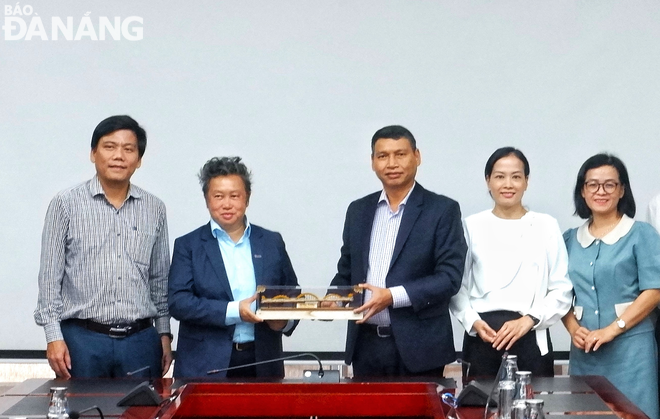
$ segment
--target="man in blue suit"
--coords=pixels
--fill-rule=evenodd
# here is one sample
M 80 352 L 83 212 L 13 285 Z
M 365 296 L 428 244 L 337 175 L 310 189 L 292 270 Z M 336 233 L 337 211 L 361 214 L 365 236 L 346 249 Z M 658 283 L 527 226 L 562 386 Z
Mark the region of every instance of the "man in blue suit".
M 365 313 L 362 320 L 349 323 L 346 346 L 346 362 L 353 365 L 354 376 L 358 378 L 386 376 L 442 376 L 446 364 L 455 361 L 455 351 L 448 305 L 450 299 L 460 288 L 467 248 L 463 234 L 459 204 L 447 197 L 428 191 L 415 182 L 417 168 L 421 163 L 421 156 L 412 133 L 402 126 L 388 126 L 377 131 L 372 138 L 372 168 L 383 185 L 383 190 L 367 196 L 351 203 L 347 211 L 343 234 L 343 244 L 336 274 L 331 285 L 360 285 L 365 291 L 365 303 L 355 311 Z
M 175 241 L 169 280 L 169 307 L 171 315 L 180 321 L 177 352 L 174 373 L 176 377 L 204 377 L 209 370 L 229 368 L 282 357 L 282 334 L 290 335 L 295 326 L 294 322 L 259 319 L 254 312 L 257 285 L 297 285 L 297 280 L 281 235 L 249 223 L 245 215 L 251 192 L 250 173 L 239 157 L 210 159 L 202 168 L 199 176 L 211 221 Z M 232 370 L 220 373 L 230 378 L 253 377 L 284 377 L 283 361 Z

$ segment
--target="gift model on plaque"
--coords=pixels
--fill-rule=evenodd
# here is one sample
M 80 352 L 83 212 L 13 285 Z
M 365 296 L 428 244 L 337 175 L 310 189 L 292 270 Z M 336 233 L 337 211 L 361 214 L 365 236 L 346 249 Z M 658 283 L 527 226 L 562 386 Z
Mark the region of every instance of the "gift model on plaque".
M 265 320 L 292 320 L 305 319 L 328 320 L 359 320 L 363 318 L 363 313 L 357 314 L 352 311 L 362 305 L 364 292 L 362 288 L 354 286 L 311 287 L 289 286 L 267 286 L 259 285 L 257 289 L 257 316 Z

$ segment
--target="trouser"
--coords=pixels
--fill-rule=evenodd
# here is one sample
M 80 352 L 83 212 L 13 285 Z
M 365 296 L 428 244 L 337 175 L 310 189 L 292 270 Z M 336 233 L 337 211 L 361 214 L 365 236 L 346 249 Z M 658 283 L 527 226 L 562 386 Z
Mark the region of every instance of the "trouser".
M 511 355 L 517 355 L 518 370 L 523 371 L 531 371 L 533 376 L 554 376 L 554 361 L 552 344 L 550 340 L 549 332 L 546 330 L 549 352 L 543 357 L 536 343 L 536 331 L 530 331 L 518 340 L 507 352 Z M 473 337 L 465 333 L 463 344 L 463 359 L 470 363 L 469 375 L 473 377 L 486 376 L 492 377 L 497 374 L 505 348 L 499 351 L 493 348 L 491 343 L 484 342 L 478 335 Z M 522 317 L 519 313 L 507 311 L 494 311 L 485 313 L 479 313 L 480 317 L 494 330 L 498 331 L 505 322 Z M 467 367 L 464 363 L 462 372 L 466 374 Z
M 254 341 L 247 344 L 238 344 L 234 343 L 232 347 L 232 351 L 230 359 L 229 367 L 236 367 L 251 364 L 256 362 L 255 349 Z M 256 366 L 248 366 L 227 371 L 227 378 L 252 378 L 257 377 Z
M 359 326 L 358 336 L 352 361 L 353 371 L 354 377 L 359 379 L 366 378 L 409 376 L 443 377 L 444 371 L 444 365 L 432 370 L 419 372 L 412 372 L 406 367 L 399 353 L 392 335 L 386 336 L 379 334 L 374 325 L 364 324 Z
M 147 366 L 151 368 L 134 375 L 144 377 L 160 378 L 162 374 L 162 346 L 160 336 L 154 327 L 150 327 L 132 335 L 121 338 L 114 338 L 107 335 L 89 330 L 81 326 L 63 321 L 60 326 L 71 357 L 71 375 L 75 378 L 110 378 L 125 377 L 127 373 Z

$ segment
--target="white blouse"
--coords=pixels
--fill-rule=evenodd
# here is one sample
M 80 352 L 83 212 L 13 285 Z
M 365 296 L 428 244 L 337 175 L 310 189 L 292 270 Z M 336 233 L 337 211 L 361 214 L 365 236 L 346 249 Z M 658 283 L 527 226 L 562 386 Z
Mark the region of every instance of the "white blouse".
M 537 343 L 542 355 L 548 354 L 548 348 L 545 329 L 560 320 L 569 310 L 572 302 L 572 285 L 568 275 L 568 256 L 562 235 L 556 220 L 548 215 L 529 211 L 521 219 L 503 219 L 494 215 L 490 209 L 467 217 L 464 221 L 464 228 L 468 249 L 464 274 L 460 291 L 451 299 L 450 310 L 472 337 L 477 335 L 472 325 L 480 318 L 479 313 L 501 310 L 515 311 L 523 315 L 529 314 L 541 320 L 535 327 Z

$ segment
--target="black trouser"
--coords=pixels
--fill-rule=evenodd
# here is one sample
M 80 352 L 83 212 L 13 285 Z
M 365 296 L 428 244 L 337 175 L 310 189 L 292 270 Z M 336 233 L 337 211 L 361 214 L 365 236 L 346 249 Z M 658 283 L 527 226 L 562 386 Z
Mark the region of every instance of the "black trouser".
M 229 366 L 230 367 L 240 366 L 250 364 L 256 362 L 254 342 L 250 344 L 238 344 L 246 346 L 241 350 L 237 350 L 236 344 L 233 345 Z M 257 377 L 256 370 L 256 366 L 250 366 L 248 367 L 239 368 L 227 371 L 227 378 L 252 378 Z
M 360 379 L 364 378 L 417 376 L 436 377 L 443 377 L 444 371 L 444 366 L 428 371 L 412 372 L 405 366 L 396 346 L 393 336 L 387 336 L 383 337 L 379 336 L 374 326 L 367 324 L 359 326 L 358 336 L 352 362 L 354 377 Z
M 546 335 L 548 343 L 549 353 L 542 357 L 537 344 L 535 331 L 531 331 L 518 340 L 507 352 L 511 355 L 517 355 L 518 370 L 523 371 L 531 371 L 533 376 L 554 376 L 554 363 L 553 350 L 548 329 Z M 488 376 L 495 376 L 501 363 L 504 349 L 499 351 L 493 348 L 491 343 L 484 342 L 478 335 L 474 337 L 469 336 L 466 332 L 463 343 L 463 359 L 471 364 L 469 373 L 471 377 Z M 507 311 L 494 311 L 485 313 L 479 313 L 480 317 L 494 330 L 498 331 L 505 322 L 522 317 L 519 313 Z M 463 365 L 463 372 L 465 375 L 467 366 Z

